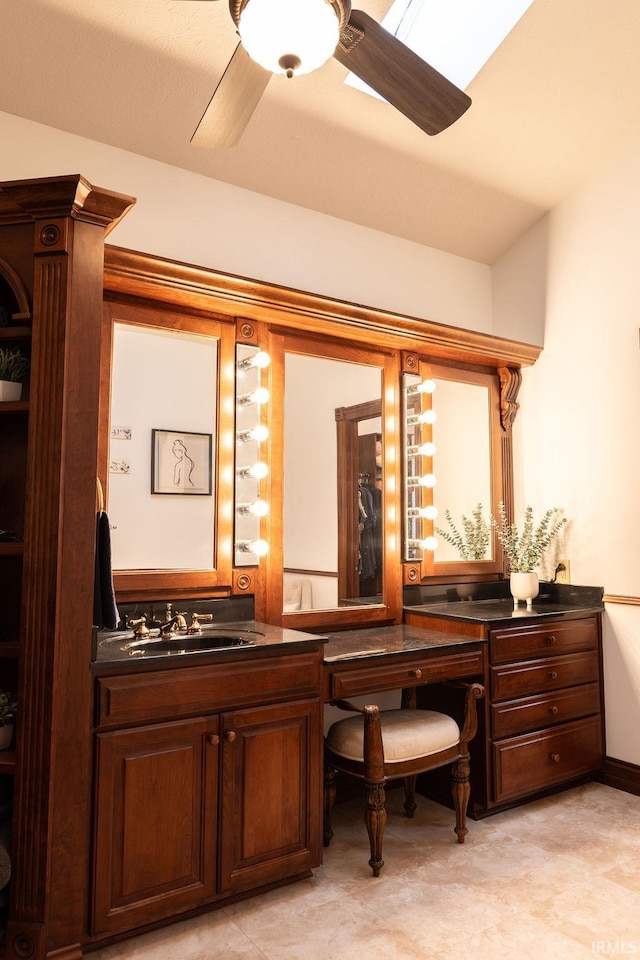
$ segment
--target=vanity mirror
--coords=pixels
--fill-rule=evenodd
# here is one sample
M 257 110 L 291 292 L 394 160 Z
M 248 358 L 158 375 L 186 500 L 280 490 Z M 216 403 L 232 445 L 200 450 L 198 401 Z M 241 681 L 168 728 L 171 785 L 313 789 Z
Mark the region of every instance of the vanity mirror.
M 234 450 L 233 355 L 234 329 L 216 322 L 153 309 L 107 303 L 105 311 L 105 356 L 111 360 L 108 387 L 103 396 L 103 482 L 107 491 L 106 508 L 109 515 L 114 582 L 119 598 L 165 588 L 194 590 L 231 582 L 233 479 L 228 468 Z
M 282 392 L 282 418 L 279 441 L 272 430 L 273 446 L 282 449 L 282 461 L 273 465 L 273 474 L 283 480 L 272 484 L 272 515 L 283 517 L 280 536 L 272 529 L 273 580 L 279 575 L 281 581 L 272 602 L 274 611 L 302 626 L 326 621 L 326 612 L 330 610 L 332 623 L 388 619 L 399 581 L 397 512 L 391 491 L 397 489 L 396 441 L 398 392 L 398 366 L 393 356 L 355 346 L 273 335 L 270 348 L 274 378 Z M 274 395 L 273 409 L 279 408 Z
M 421 577 L 495 573 L 500 569 L 495 538 L 491 532 L 480 550 L 465 549 L 466 556 L 443 537 L 441 531 L 452 532 L 446 513 L 464 538 L 463 516 L 473 522 L 473 515 L 480 504 L 482 521 L 487 523 L 502 496 L 502 483 L 498 384 L 496 375 L 475 370 L 441 366 L 420 361 L 418 372 L 403 374 L 403 410 L 405 463 L 404 558 L 413 565 L 414 581 Z

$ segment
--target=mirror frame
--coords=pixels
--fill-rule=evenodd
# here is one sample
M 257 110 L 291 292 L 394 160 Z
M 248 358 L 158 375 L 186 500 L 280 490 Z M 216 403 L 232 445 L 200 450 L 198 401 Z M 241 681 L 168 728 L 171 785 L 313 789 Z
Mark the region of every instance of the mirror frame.
M 384 520 L 383 543 L 383 585 L 381 605 L 366 604 L 311 611 L 283 612 L 283 539 L 280 521 L 283 515 L 283 485 L 281 481 L 284 467 L 284 422 L 272 416 L 270 436 L 269 542 L 270 550 L 267 560 L 266 614 L 269 623 L 281 623 L 289 628 L 309 629 L 325 626 L 330 621 L 332 626 L 393 622 L 401 617 L 401 518 L 396 499 L 401 484 L 401 462 L 397 455 L 400 442 L 400 356 L 398 351 L 388 351 L 355 342 L 336 341 L 329 338 L 309 338 L 291 331 L 285 332 L 278 331 L 270 334 L 268 349 L 270 356 L 272 410 L 284 410 L 285 379 L 284 374 L 285 354 L 294 353 L 379 367 L 382 375 L 381 410 L 383 446 L 383 500 Z
M 155 305 L 140 305 L 108 300 L 104 303 L 102 327 L 98 470 L 108 513 L 109 445 L 109 431 L 113 334 L 114 322 L 212 337 L 218 340 L 218 374 L 216 448 L 214 460 L 213 499 L 216 520 L 212 548 L 213 566 L 206 570 L 138 569 L 113 571 L 113 582 L 118 601 L 161 598 L 169 594 L 184 597 L 224 589 L 227 593 L 232 582 L 234 479 L 229 467 L 229 456 L 233 462 L 235 443 L 235 326 L 212 319 L 181 313 Z

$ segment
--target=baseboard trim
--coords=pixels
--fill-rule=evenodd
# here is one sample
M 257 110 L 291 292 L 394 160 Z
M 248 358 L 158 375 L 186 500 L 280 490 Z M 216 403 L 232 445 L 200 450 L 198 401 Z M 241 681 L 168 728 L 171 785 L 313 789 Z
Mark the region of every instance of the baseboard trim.
M 640 766 L 635 764 L 613 758 L 605 757 L 601 779 L 603 783 L 607 785 L 635 795 L 640 796 Z

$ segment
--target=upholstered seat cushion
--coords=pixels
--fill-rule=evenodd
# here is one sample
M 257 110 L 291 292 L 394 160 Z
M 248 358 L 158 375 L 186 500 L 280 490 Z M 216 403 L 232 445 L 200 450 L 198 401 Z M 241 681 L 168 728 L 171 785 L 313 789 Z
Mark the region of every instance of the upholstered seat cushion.
M 399 709 L 380 712 L 381 725 L 385 763 L 392 763 L 405 761 L 431 755 L 453 746 L 459 742 L 460 731 L 455 721 L 447 715 L 435 711 Z M 337 721 L 329 729 L 326 739 L 327 746 L 335 753 L 348 759 L 359 761 L 363 760 L 364 725 L 362 714 Z

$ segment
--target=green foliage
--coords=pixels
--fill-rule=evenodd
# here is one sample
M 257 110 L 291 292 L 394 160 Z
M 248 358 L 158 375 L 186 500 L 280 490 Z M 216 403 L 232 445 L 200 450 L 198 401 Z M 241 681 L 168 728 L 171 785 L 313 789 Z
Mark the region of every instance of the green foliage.
M 0 347 L 0 380 L 18 382 L 25 376 L 30 366 L 30 362 L 28 358 L 22 354 L 19 348 L 4 348 Z
M 555 508 L 548 509 L 536 527 L 533 518 L 533 510 L 531 506 L 526 507 L 522 532 L 520 533 L 515 523 L 509 524 L 503 502 L 499 502 L 499 519 L 491 518 L 491 523 L 502 546 L 511 573 L 524 573 L 533 572 L 540 562 L 545 549 L 567 521 L 566 517 L 554 519 L 559 510 Z
M 485 558 L 490 538 L 490 526 L 482 516 L 482 504 L 478 503 L 476 507 L 472 512 L 472 520 L 463 514 L 461 522 L 462 526 L 462 532 L 457 528 L 449 510 L 445 510 L 445 516 L 450 528 L 450 532 L 436 526 L 435 531 L 447 542 L 456 548 L 463 560 L 480 560 Z
M 15 716 L 17 704 L 17 699 L 13 693 L 6 691 L 0 690 L 0 727 L 7 725 L 12 724 Z

